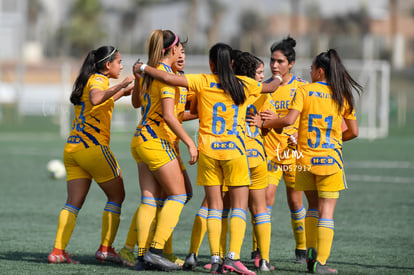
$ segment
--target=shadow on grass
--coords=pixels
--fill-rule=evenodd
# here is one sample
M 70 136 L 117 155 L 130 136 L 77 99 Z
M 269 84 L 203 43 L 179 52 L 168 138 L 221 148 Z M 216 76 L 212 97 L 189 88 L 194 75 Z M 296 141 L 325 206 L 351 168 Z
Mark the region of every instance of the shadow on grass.
M 48 264 L 48 254 L 35 252 L 12 251 L 8 252 L 0 253 L 0 260 L 18 261 L 22 261 L 30 263 L 41 263 Z M 94 265 L 99 266 L 106 265 L 110 265 L 114 267 L 123 265 L 109 262 L 99 262 L 95 259 L 93 255 L 81 255 L 77 254 L 77 255 L 73 257 L 74 260 L 79 261 L 81 265 Z

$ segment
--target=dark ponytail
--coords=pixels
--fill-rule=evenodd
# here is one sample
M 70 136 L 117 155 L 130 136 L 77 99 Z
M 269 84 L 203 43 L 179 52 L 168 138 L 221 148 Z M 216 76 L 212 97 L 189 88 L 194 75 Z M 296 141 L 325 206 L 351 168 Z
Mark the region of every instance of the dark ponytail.
M 215 69 L 218 74 L 222 89 L 230 94 L 235 104 L 239 105 L 243 104 L 246 99 L 246 97 L 243 86 L 242 81 L 237 78 L 232 69 L 231 64 L 232 57 L 231 55 L 232 51 L 231 47 L 223 43 L 217 43 L 210 49 L 209 56 L 210 59 L 214 65 Z
M 333 99 L 336 104 L 340 113 L 344 105 L 344 97 L 349 105 L 352 112 L 355 107 L 355 102 L 352 90 L 352 87 L 359 95 L 362 91 L 362 86 L 355 81 L 349 74 L 343 64 L 338 54 L 335 49 L 331 49 L 326 52 L 320 53 L 315 59 L 314 64 L 316 68 L 322 68 L 325 73 L 325 77 L 327 81 L 330 85 L 333 93 Z
M 103 46 L 95 50 L 90 51 L 86 57 L 82 65 L 78 76 L 74 84 L 72 92 L 70 98 L 71 103 L 75 105 L 80 104 L 80 100 L 82 96 L 84 87 L 92 74 L 99 72 L 103 70 L 107 61 L 112 62 L 115 58 L 115 54 L 118 50 L 112 46 Z

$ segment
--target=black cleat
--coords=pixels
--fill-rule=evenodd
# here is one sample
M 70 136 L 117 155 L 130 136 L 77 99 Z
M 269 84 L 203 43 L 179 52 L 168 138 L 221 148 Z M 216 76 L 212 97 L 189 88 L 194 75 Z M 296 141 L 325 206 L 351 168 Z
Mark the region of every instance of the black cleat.
M 306 262 L 306 250 L 295 249 L 296 262 L 294 263 L 299 264 L 305 264 Z
M 195 253 L 192 253 L 188 254 L 185 260 L 183 267 L 184 270 L 194 270 L 196 268 L 197 264 L 197 257 Z

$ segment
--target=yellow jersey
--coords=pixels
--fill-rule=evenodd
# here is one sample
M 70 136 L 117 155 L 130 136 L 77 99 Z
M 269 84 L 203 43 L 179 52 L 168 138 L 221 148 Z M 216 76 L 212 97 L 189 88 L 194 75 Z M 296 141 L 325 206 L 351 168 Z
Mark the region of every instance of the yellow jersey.
M 72 124 L 72 129 L 67 140 L 64 150 L 68 152 L 74 152 L 94 146 L 100 145 L 109 146 L 110 138 L 110 133 L 112 114 L 114 105 L 114 101 L 112 97 L 98 105 L 92 105 L 90 98 L 90 92 L 93 88 L 102 91 L 109 89 L 109 80 L 104 74 L 96 73 L 91 75 L 83 90 L 83 93 L 81 97 L 80 104 L 74 106 L 75 117 Z
M 171 130 L 163 118 L 161 100 L 164 98 L 171 98 L 175 99 L 176 92 L 175 87 L 166 84 L 155 79 L 154 79 L 151 84 L 150 88 L 142 94 L 141 99 L 142 104 L 141 107 L 141 120 L 138 125 L 135 132 L 131 143 L 131 147 L 135 147 L 140 144 L 151 139 L 159 138 L 174 142 L 170 138 L 168 132 Z M 173 74 L 171 67 L 165 64 L 159 63 L 161 64 L 156 68 Z
M 261 134 L 259 127 L 253 126 L 249 126 L 247 123 L 246 128 L 246 140 L 245 142 L 246 146 L 246 150 L 249 162 L 249 168 L 256 167 L 266 160 L 266 155 L 264 145 L 264 141 Z M 251 113 L 254 114 L 258 113 L 262 108 L 265 105 L 271 100 L 271 96 L 268 94 L 263 94 L 257 97 L 252 96 L 247 99 L 247 114 Z
M 339 113 L 336 104 L 332 98 L 332 91 L 329 84 L 322 82 L 317 82 L 299 87 L 296 91 L 296 94 L 289 108 L 300 111 L 298 137 L 298 154 L 297 165 L 300 165 L 312 173 L 318 175 L 331 175 L 343 169 L 342 146 L 342 133 L 341 126 L 343 118 L 355 120 L 356 119 L 354 110 L 351 111 L 348 102 L 345 100 L 343 109 Z
M 268 132 L 264 139 L 265 146 L 265 150 L 269 160 L 271 160 L 279 164 L 293 164 L 296 160 L 296 147 L 288 147 L 288 140 L 289 136 L 297 132 L 298 129 L 299 119 L 292 125 L 284 128 L 282 133 L 278 134 L 276 131 L 272 130 Z M 279 115 L 279 117 L 283 117 L 287 115 L 293 97 L 297 88 L 308 83 L 307 81 L 293 75 L 291 75 L 291 80 L 285 86 L 279 86 L 277 90 L 272 94 L 272 98 L 262 110 L 269 109 Z
M 188 92 L 187 88 L 179 86 L 175 87 L 175 106 L 174 111 L 176 116 L 180 123 L 184 122 L 183 121 L 184 114 L 187 101 Z M 170 138 L 170 140 L 178 142 L 178 138 L 172 130 L 168 127 L 167 131 Z M 185 75 L 182 73 L 177 73 L 177 75 Z
M 188 88 L 196 93 L 198 100 L 199 122 L 199 133 L 198 148 L 200 152 L 214 159 L 221 160 L 228 160 L 237 158 L 246 154 L 245 143 L 244 144 L 246 124 L 245 120 L 247 105 L 247 101 L 241 105 L 236 105 L 229 94 L 223 90 L 217 74 L 203 74 L 191 75 L 185 75 L 188 83 Z M 246 99 L 250 96 L 258 96 L 262 89 L 262 84 L 246 76 L 238 76 L 243 82 Z

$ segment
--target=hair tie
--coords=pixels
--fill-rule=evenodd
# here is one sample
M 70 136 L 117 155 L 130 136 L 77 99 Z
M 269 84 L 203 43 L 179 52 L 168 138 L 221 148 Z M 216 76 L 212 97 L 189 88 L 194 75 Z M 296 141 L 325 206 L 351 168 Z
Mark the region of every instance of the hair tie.
M 110 54 L 96 62 L 95 61 L 96 64 L 101 62 L 106 59 L 112 56 L 117 50 L 117 48 L 114 48 L 114 49 Z
M 175 38 L 172 44 L 168 47 L 163 49 L 163 53 L 165 53 L 165 51 L 166 51 L 174 46 L 178 41 L 178 36 L 174 33 Z

